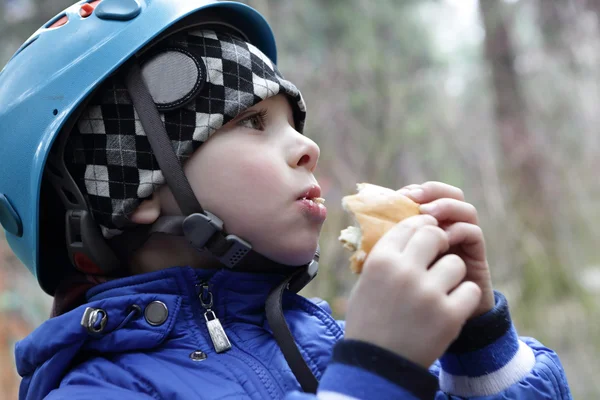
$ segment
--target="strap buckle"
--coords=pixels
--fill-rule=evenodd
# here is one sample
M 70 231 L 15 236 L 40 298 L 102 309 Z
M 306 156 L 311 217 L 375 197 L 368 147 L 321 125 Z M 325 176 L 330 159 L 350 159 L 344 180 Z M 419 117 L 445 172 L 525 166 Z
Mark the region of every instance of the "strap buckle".
M 319 268 L 320 248 L 318 246 L 312 261 L 305 267 L 303 272 L 299 274 L 292 278 L 288 285 L 288 290 L 294 293 L 298 293 L 298 292 L 312 281 L 316 277 Z
M 299 274 L 290 281 L 288 285 L 288 290 L 294 293 L 297 293 L 315 278 L 318 272 L 318 261 L 312 260 L 305 268 L 304 272 Z
M 72 209 L 67 211 L 65 216 L 66 222 L 66 243 L 69 256 L 71 261 L 77 268 L 86 273 L 97 274 L 109 273 L 118 269 L 121 265 L 119 260 L 106 242 L 98 226 L 91 215 L 87 210 L 76 210 Z
M 185 236 L 190 242 L 194 248 L 201 250 L 206 248 L 214 254 L 218 260 L 228 268 L 233 269 L 250 251 L 252 247 L 248 242 L 235 235 L 226 235 L 223 231 L 223 221 L 211 213 L 205 210 L 205 214 L 198 213 L 192 214 L 185 218 L 183 225 L 183 231 Z

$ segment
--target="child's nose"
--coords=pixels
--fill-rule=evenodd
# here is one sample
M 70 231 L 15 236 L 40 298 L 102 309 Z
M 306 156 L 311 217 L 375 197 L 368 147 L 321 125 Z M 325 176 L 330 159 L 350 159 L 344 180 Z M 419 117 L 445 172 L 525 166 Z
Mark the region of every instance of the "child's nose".
M 294 167 L 303 167 L 307 169 L 312 173 L 316 168 L 320 154 L 320 148 L 314 141 L 310 139 L 305 136 L 300 136 L 298 140 L 299 140 L 298 149 L 296 153 L 292 163 Z

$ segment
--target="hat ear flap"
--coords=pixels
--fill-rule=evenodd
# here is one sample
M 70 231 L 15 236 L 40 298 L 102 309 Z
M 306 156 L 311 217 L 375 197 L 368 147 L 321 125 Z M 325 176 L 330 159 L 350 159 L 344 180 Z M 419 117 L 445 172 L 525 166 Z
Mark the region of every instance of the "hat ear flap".
M 202 59 L 196 57 L 186 49 L 173 47 L 159 50 L 142 62 L 141 67 L 142 76 L 159 111 L 163 112 L 176 109 L 184 105 L 194 98 L 202 90 L 207 78 L 206 67 Z

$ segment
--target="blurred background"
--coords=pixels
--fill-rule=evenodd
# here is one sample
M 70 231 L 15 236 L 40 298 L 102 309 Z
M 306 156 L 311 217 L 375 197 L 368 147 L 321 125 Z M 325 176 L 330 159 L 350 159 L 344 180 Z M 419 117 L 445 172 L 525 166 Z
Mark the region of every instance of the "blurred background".
M 354 192 L 356 183 L 365 181 L 395 188 L 434 179 L 462 187 L 468 200 L 479 209 L 495 286 L 507 296 L 519 334 L 533 336 L 560 353 L 575 399 L 599 399 L 600 387 L 596 372 L 600 370 L 600 205 L 600 0 L 247 0 L 271 22 L 278 41 L 280 71 L 301 89 L 310 109 L 306 133 L 320 144 L 322 154 L 317 175 L 330 211 L 321 240 L 322 253 L 319 277 L 303 293 L 328 299 L 339 319 L 344 317 L 346 299 L 355 280 L 348 268 L 348 254 L 336 240 L 340 230 L 351 223 L 340 207 L 341 196 Z M 19 382 L 12 355 L 14 344 L 48 317 L 52 300 L 40 290 L 32 277 L 13 255 L 0 234 L 0 398 L 15 399 Z M 4 65 L 17 48 L 31 33 L 69 4 L 71 0 L 0 0 L 0 65 Z

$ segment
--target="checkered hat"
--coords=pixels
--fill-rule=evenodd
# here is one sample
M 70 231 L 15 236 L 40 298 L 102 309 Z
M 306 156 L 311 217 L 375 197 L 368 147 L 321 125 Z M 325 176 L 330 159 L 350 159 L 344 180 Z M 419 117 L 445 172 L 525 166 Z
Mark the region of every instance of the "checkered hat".
M 145 53 L 140 62 L 143 78 L 156 105 L 178 158 L 182 165 L 214 132 L 246 109 L 269 97 L 282 93 L 287 95 L 293 108 L 296 127 L 302 133 L 306 113 L 303 99 L 297 88 L 282 77 L 274 64 L 256 47 L 228 33 L 205 30 L 190 30 L 170 36 Z M 143 200 L 150 197 L 165 181 L 124 83 L 124 77 L 117 73 L 105 81 L 86 107 L 69 136 L 65 150 L 65 163 L 86 200 L 88 207 L 107 239 L 123 232 L 126 228 L 135 225 L 128 219 Z

